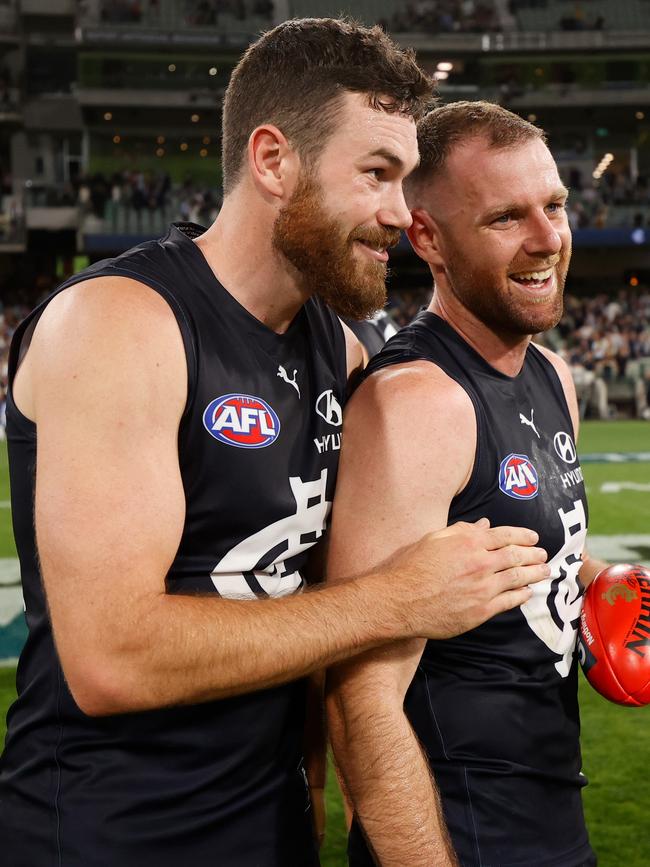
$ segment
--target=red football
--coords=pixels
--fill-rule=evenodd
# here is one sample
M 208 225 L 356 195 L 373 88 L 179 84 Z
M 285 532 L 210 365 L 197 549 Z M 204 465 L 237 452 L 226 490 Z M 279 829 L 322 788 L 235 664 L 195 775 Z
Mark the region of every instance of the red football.
M 587 589 L 581 618 L 578 644 L 580 663 L 591 686 L 610 701 L 627 706 L 642 706 L 650 703 L 650 570 L 640 565 L 619 564 L 602 570 Z

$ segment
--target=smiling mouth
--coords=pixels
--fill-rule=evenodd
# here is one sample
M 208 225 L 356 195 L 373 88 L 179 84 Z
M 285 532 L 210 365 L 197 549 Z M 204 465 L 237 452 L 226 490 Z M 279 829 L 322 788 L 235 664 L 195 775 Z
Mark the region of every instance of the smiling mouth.
M 362 239 L 355 239 L 355 243 L 359 244 L 364 250 L 368 254 L 376 261 L 382 262 L 384 263 L 388 261 L 389 256 L 386 248 L 371 244 L 371 243 Z
M 532 292 L 539 293 L 554 288 L 554 266 L 541 270 L 513 273 L 508 275 L 510 280 L 527 290 Z

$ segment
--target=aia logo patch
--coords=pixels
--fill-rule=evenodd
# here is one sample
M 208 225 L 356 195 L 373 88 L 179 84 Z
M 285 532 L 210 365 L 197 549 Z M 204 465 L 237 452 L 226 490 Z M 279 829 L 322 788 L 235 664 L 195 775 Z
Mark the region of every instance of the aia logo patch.
M 280 430 L 280 422 L 278 416 L 268 403 L 255 396 L 240 394 L 230 394 L 214 399 L 206 408 L 203 415 L 203 423 L 208 432 L 220 442 L 242 448 L 263 448 L 272 444 L 278 437 Z
M 523 500 L 531 499 L 537 496 L 539 489 L 538 475 L 531 461 L 526 455 L 516 454 L 509 454 L 501 463 L 499 473 L 499 487 L 502 492 L 513 498 Z

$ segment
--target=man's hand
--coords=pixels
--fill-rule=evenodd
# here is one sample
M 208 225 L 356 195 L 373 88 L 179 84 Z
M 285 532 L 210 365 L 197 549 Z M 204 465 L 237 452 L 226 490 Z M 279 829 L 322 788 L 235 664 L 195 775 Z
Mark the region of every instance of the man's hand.
M 507 527 L 490 528 L 485 518 L 475 524 L 460 523 L 428 535 L 416 543 L 402 550 L 387 563 L 382 564 L 382 572 L 392 569 L 395 573 L 395 592 L 408 624 L 406 633 L 408 637 L 449 638 L 474 628 L 495 615 L 525 603 L 532 594 L 529 585 L 549 577 L 550 570 L 546 563 L 547 555 L 543 548 L 534 547 L 539 538 L 536 532 L 525 528 Z

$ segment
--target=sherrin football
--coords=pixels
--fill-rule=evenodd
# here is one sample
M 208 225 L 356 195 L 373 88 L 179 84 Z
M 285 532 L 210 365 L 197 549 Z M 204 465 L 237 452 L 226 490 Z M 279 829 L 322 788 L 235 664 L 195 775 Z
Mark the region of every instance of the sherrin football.
M 642 706 L 650 703 L 650 570 L 640 565 L 618 564 L 602 570 L 586 590 L 581 618 L 578 644 L 579 656 L 583 671 L 591 686 L 610 701 L 627 706 Z

